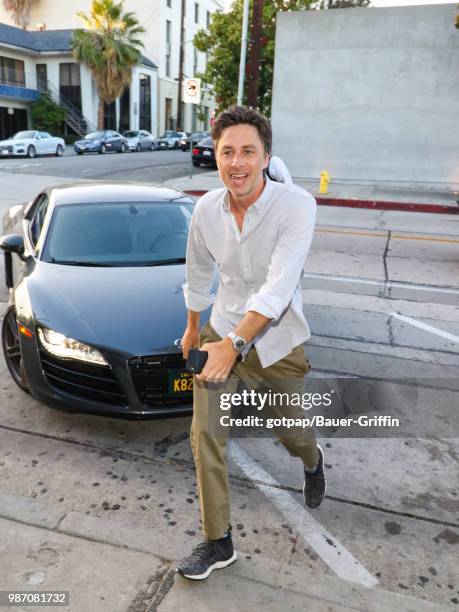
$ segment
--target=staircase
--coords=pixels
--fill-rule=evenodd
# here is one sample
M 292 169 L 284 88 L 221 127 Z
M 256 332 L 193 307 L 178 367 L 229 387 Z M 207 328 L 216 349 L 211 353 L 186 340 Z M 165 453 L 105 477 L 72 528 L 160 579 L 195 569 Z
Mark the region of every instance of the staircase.
M 86 118 L 76 106 L 64 95 L 60 91 L 53 83 L 48 80 L 46 87 L 47 92 L 53 100 L 55 102 L 66 111 L 65 120 L 66 124 L 77 133 L 80 137 L 84 137 L 87 133 L 92 132 L 97 130 L 96 126 Z

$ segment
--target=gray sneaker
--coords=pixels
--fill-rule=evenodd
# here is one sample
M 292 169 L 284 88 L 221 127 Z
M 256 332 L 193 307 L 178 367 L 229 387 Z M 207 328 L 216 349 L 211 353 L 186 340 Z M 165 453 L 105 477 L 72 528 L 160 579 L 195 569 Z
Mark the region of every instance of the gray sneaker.
M 208 540 L 197 545 L 192 551 L 191 555 L 182 560 L 177 567 L 176 571 L 186 578 L 194 580 L 203 580 L 207 578 L 214 569 L 221 569 L 228 566 L 237 560 L 237 554 L 233 547 L 230 529 L 227 537 L 216 540 Z
M 325 496 L 327 485 L 323 469 L 324 457 L 323 451 L 320 445 L 317 446 L 319 453 L 319 462 L 315 472 L 313 473 L 309 473 L 304 469 L 305 477 L 303 488 L 303 493 L 306 505 L 311 508 L 319 507 Z

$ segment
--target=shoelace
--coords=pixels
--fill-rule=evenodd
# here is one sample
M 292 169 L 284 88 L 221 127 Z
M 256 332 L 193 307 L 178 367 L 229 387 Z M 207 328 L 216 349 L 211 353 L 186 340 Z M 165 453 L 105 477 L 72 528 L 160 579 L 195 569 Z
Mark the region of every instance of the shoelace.
M 195 556 L 199 558 L 202 558 L 206 556 L 208 552 L 213 552 L 214 544 L 215 543 L 207 541 L 199 544 L 192 550 L 192 552 L 191 556 Z

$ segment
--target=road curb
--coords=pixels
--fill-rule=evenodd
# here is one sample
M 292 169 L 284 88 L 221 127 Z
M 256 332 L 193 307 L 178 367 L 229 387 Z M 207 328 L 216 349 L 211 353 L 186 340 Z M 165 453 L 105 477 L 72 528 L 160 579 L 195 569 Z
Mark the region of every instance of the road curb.
M 459 214 L 459 206 L 437 204 L 433 203 L 422 203 L 376 200 L 352 199 L 319 196 L 314 195 L 318 205 L 339 207 L 397 211 L 448 214 L 454 215 Z M 191 189 L 193 190 L 184 190 L 186 194 L 199 197 L 205 194 L 208 190 Z
M 325 609 L 324 604 L 333 612 L 352 610 L 363 612 L 386 612 L 392 608 L 400 612 L 441 612 L 448 609 L 441 605 L 390 591 L 378 587 L 369 588 L 328 575 L 318 576 L 308 575 L 307 569 L 259 555 L 252 559 L 241 554 L 238 562 L 221 574 L 217 571 L 212 579 L 214 586 L 210 593 L 206 587 L 190 589 L 190 582 L 179 578 L 173 580 L 164 601 L 167 609 L 177 609 L 176 601 L 183 597 L 193 599 L 191 609 L 214 609 L 208 600 L 215 597 L 224 603 L 225 594 L 232 593 L 236 599 L 240 588 L 259 594 L 262 600 L 271 593 L 282 591 L 282 600 L 287 604 L 289 592 L 293 598 L 302 597 L 316 609 Z M 0 518 L 51 531 L 55 533 L 113 546 L 123 550 L 149 554 L 165 563 L 172 568 L 175 561 L 185 553 L 177 547 L 173 550 L 158 538 L 152 530 L 100 517 L 89 516 L 79 512 L 59 512 L 31 499 L 0 494 Z

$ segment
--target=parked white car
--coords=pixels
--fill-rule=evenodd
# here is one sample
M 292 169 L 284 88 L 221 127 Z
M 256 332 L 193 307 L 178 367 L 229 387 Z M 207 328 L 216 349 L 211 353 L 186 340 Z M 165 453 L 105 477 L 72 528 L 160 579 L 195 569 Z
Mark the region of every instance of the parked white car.
M 49 133 L 31 130 L 17 132 L 11 139 L 0 141 L 0 157 L 15 156 L 26 156 L 30 158 L 34 158 L 38 155 L 53 154 L 60 157 L 64 154 L 65 148 L 65 141 L 59 137 L 52 137 Z
M 157 147 L 157 141 L 151 133 L 145 130 L 130 130 L 123 133 L 124 136 L 127 140 L 127 146 L 129 150 L 138 152 L 146 150 L 154 151 Z

